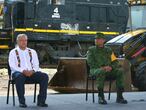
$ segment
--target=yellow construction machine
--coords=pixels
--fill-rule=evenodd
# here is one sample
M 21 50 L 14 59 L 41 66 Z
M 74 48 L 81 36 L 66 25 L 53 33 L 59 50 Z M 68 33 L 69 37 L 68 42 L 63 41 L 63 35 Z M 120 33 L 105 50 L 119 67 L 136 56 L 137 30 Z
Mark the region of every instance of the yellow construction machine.
M 146 90 L 146 0 L 130 0 L 128 6 L 129 4 L 129 20 L 127 28 L 127 33 L 120 35 L 109 41 L 105 44 L 112 48 L 116 55 L 116 57 L 124 58 L 128 60 L 130 64 L 131 76 L 132 83 L 134 87 L 137 87 L 140 91 Z
M 105 45 L 110 46 L 113 50 L 115 54 L 118 59 L 124 59 L 122 60 L 126 63 L 123 63 L 125 72 L 125 83 L 126 87 L 128 84 L 127 90 L 127 91 L 131 91 L 132 89 L 130 88 L 135 87 L 139 89 L 137 90 L 146 90 L 146 0 L 129 0 L 126 5 L 129 5 L 129 20 L 127 24 L 127 32 L 116 37 L 107 42 Z M 50 82 L 49 85 L 56 90 L 60 90 L 64 91 L 65 90 L 69 90 L 73 92 L 73 90 L 78 91 L 83 90 L 85 89 L 86 73 L 85 75 L 86 71 L 85 59 L 78 58 L 78 59 L 73 58 L 73 59 L 66 58 L 62 58 L 59 63 L 58 66 L 58 70 Z

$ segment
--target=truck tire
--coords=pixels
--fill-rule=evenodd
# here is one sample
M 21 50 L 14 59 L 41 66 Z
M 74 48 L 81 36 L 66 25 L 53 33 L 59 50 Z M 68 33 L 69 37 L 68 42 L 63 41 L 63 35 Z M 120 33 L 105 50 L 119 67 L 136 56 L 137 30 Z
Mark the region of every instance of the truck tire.
M 137 66 L 135 73 L 135 84 L 137 88 L 141 91 L 145 91 L 146 89 L 146 61 L 142 62 L 138 65 L 140 66 Z

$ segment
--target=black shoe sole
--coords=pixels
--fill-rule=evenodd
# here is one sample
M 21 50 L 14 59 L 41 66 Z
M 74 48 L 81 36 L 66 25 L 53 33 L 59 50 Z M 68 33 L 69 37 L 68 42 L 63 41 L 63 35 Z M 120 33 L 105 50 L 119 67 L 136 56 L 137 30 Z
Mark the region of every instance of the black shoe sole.
M 19 107 L 23 108 L 27 108 L 27 105 L 19 105 Z
M 48 105 L 46 104 L 37 104 L 37 106 L 42 107 L 48 107 Z
M 100 103 L 98 104 L 107 105 L 107 103 L 106 103 Z
M 116 101 L 116 103 L 123 104 L 127 104 L 129 102 L 125 101 L 125 102 L 120 101 Z

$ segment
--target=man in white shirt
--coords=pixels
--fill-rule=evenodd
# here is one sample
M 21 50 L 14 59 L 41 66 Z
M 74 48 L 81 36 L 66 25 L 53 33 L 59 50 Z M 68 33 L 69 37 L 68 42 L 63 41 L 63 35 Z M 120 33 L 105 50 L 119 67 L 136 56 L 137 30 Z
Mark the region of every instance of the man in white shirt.
M 9 56 L 9 65 L 11 69 L 12 77 L 15 80 L 17 92 L 19 100 L 19 106 L 24 108 L 27 107 L 26 102 L 25 104 L 25 99 L 24 95 L 25 91 L 24 86 L 25 82 L 35 82 L 40 84 L 40 89 L 37 102 L 37 105 L 41 107 L 45 107 L 49 106 L 45 103 L 46 97 L 47 99 L 47 95 L 48 79 L 49 79 L 47 74 L 39 71 L 39 64 L 38 57 L 36 51 L 27 47 L 27 35 L 25 34 L 19 34 L 17 37 L 17 44 L 18 46 L 10 51 Z

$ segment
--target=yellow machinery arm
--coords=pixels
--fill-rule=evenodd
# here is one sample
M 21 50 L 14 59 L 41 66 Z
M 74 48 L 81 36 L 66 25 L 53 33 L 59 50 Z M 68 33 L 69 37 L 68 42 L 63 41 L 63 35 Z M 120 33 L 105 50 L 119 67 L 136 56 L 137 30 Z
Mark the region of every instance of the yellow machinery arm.
M 129 0 L 127 1 L 131 4 L 146 4 L 146 0 Z

